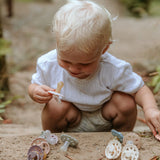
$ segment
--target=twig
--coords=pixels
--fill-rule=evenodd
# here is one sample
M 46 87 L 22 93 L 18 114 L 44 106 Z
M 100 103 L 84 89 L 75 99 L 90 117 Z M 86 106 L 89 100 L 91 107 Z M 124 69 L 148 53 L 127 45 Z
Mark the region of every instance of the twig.
M 105 157 L 104 156 L 98 159 L 99 160 L 103 160 Z
M 102 154 L 101 153 L 102 157 L 97 160 L 104 160 L 102 159 L 106 157 Z M 107 158 L 107 160 L 108 160 L 108 159 Z
M 153 72 L 148 74 L 150 75 L 148 76 L 154 76 L 160 74 L 157 72 Z
M 138 117 L 137 116 L 137 120 L 141 121 L 142 123 L 146 124 L 146 123 L 145 119 Z
M 151 159 L 149 160 L 159 160 L 160 157 L 159 156 L 155 156 Z
M 65 156 L 65 157 L 71 160 L 73 160 L 70 156 L 66 155 Z

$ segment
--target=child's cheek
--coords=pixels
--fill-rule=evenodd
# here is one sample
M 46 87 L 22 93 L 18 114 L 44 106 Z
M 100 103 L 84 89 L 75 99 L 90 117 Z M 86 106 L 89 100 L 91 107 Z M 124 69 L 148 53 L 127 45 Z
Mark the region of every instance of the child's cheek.
M 67 64 L 63 63 L 64 62 L 59 62 L 59 64 L 62 68 L 67 69 Z

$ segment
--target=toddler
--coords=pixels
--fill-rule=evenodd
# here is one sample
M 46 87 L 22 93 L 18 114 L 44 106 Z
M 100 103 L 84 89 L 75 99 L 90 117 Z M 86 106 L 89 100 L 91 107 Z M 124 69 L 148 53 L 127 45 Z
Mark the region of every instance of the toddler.
M 53 23 L 53 28 L 56 38 L 56 49 L 45 54 L 40 57 L 37 62 L 37 71 L 32 77 L 32 82 L 29 86 L 29 95 L 36 102 L 45 104 L 42 114 L 42 125 L 44 130 L 48 129 L 54 132 L 70 131 L 71 132 L 80 132 L 84 131 L 88 132 L 95 131 L 109 131 L 113 128 L 120 131 L 132 131 L 136 121 L 137 111 L 136 104 L 140 105 L 143 109 L 147 125 L 149 126 L 154 135 L 158 132 L 160 133 L 160 112 L 157 107 L 154 97 L 152 93 L 142 80 L 140 76 L 133 72 L 130 64 L 113 56 L 107 52 L 112 40 L 111 16 L 109 12 L 104 8 L 91 1 L 71 1 L 61 7 L 55 15 Z M 55 90 L 59 81 L 65 82 L 61 92 L 64 96 L 61 103 L 58 103 L 52 95 L 48 91 Z

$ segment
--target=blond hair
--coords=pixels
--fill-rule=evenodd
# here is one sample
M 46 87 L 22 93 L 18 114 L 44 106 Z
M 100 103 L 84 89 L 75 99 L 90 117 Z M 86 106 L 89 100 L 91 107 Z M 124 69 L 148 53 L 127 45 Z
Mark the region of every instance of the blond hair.
M 110 41 L 111 37 L 112 37 L 111 24 L 111 17 L 109 12 L 105 8 L 101 7 L 95 3 L 90 1 L 81 1 L 75 0 L 69 2 L 60 8 L 58 12 L 55 14 L 53 24 L 53 30 L 55 34 L 57 43 L 57 48 L 58 52 L 75 51 L 83 52 L 87 54 L 91 53 L 95 53 L 96 54 L 102 52 L 102 51 Z

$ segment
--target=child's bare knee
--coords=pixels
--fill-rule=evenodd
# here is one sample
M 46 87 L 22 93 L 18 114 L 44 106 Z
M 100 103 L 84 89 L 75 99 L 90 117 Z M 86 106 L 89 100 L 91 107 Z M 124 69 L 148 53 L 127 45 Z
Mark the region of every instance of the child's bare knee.
M 114 103 L 116 103 L 117 109 L 124 114 L 127 114 L 131 112 L 135 112 L 136 110 L 136 104 L 133 97 L 129 95 L 121 93 L 120 94 L 116 94 L 115 97 Z
M 48 129 L 49 129 L 54 132 L 55 131 L 63 131 L 67 128 L 65 127 L 71 127 L 76 125 L 80 122 L 81 116 L 80 112 L 72 103 L 66 102 L 63 101 L 63 102 L 59 104 L 53 100 L 54 101 L 49 102 L 44 108 L 43 112 L 42 113 L 42 122 L 43 128 Z
M 66 118 L 68 122 L 69 126 L 67 127 L 73 127 L 79 124 L 81 120 L 81 112 L 75 107 L 71 108 L 70 107 L 70 111 L 69 109 L 66 117 Z
M 64 116 L 68 111 L 72 105 L 71 103 L 67 102 L 63 102 L 59 104 L 59 103 L 52 101 L 51 101 L 47 104 L 46 105 L 44 109 L 45 112 L 47 112 L 48 116 L 53 117 L 55 117 L 56 114 L 56 117 L 60 116 Z

